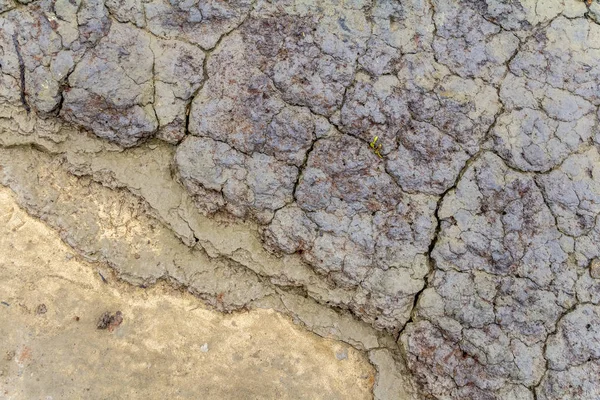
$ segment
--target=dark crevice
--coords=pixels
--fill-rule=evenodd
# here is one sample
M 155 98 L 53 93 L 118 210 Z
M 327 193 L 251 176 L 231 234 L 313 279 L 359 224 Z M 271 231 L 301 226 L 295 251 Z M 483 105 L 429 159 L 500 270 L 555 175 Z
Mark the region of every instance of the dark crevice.
M 303 177 L 305 170 L 307 166 L 310 155 L 314 149 L 315 145 L 320 139 L 318 138 L 313 140 L 310 147 L 306 152 L 302 165 L 298 169 L 298 173 L 296 181 L 295 180 L 292 193 L 292 197 L 294 201 L 297 201 L 297 197 L 296 195 L 298 187 Z
M 584 18 L 585 18 L 594 23 L 600 25 L 600 15 L 597 15 L 591 11 L 591 7 L 594 2 L 594 1 L 598 2 L 598 0 L 583 0 L 585 4 L 588 11 L 584 14 Z
M 204 51 L 205 55 L 203 62 L 203 79 L 199 86 L 190 97 L 186 106 L 185 113 L 185 135 L 189 135 L 190 133 L 189 127 L 192 104 L 197 96 L 202 90 L 209 79 L 208 67 L 208 63 L 213 53 L 217 50 L 224 39 L 238 30 L 249 18 L 256 5 L 256 1 L 252 3 L 252 4 L 247 14 L 240 23 L 229 31 L 221 35 L 213 47 L 209 49 L 201 49 Z
M 25 70 L 25 64 L 20 50 L 20 46 L 16 32 L 12 36 L 13 43 L 15 48 L 18 59 L 20 76 L 20 95 L 21 103 L 29 115 L 30 112 L 30 107 L 27 101 L 26 96 Z
M 434 214 L 436 221 L 436 225 L 433 237 L 428 249 L 427 254 L 429 270 L 427 274 L 424 278 L 424 286 L 419 292 L 414 295 L 414 300 L 410 318 L 398 333 L 396 337 L 397 342 L 408 324 L 416 321 L 417 317 L 417 305 L 422 295 L 427 288 L 429 288 L 429 284 L 435 272 L 435 259 L 431 256 L 439 239 L 441 231 L 441 220 L 439 214 L 441 208 L 444 200 L 449 193 L 455 190 L 459 182 L 461 181 L 464 174 L 470 167 L 485 151 L 481 150 L 465 163 L 453 185 L 444 192 L 438 199 Z
M 60 88 L 58 92 L 60 97 L 60 98 L 55 108 L 49 113 L 56 116 L 60 116 L 64 103 L 65 97 L 64 92 L 70 87 L 68 82 L 71 75 L 74 72 L 76 65 L 73 66 L 64 78 L 60 82 Z M 85 51 L 84 57 L 86 53 Z
M 484 136 L 477 145 L 479 149 L 475 154 L 466 161 L 457 176 L 453 184 L 442 193 L 438 199 L 434 215 L 437 222 L 434 232 L 433 238 L 429 246 L 427 254 L 429 270 L 428 274 L 424 278 L 424 286 L 415 296 L 410 318 L 399 331 L 396 337 L 397 342 L 409 323 L 415 322 L 417 318 L 417 306 L 420 299 L 425 290 L 429 287 L 430 282 L 435 272 L 435 259 L 431 256 L 439 239 L 441 231 L 441 221 L 439 212 L 444 200 L 449 193 L 455 190 L 457 186 L 462 179 L 464 174 L 471 166 L 475 162 L 487 151 L 484 147 L 494 129 L 499 118 L 504 113 L 505 108 L 500 98 L 499 88 L 495 88 L 498 94 L 498 99 L 501 105 L 500 108 L 494 116 L 494 120 L 487 130 Z M 517 52 L 516 50 L 511 58 L 515 56 Z

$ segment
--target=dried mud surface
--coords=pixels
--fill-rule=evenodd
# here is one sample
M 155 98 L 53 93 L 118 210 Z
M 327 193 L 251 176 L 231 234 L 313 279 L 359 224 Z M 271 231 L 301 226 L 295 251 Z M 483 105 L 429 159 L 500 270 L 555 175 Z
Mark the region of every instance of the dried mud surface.
M 63 240 L 89 261 L 108 264 L 120 279 L 143 288 L 163 280 L 186 289 L 223 313 L 263 307 L 284 312 L 311 331 L 343 342 L 366 354 L 378 373 L 372 394 L 377 399 L 596 399 L 600 394 L 599 370 L 600 208 L 600 2 L 572 0 L 344 0 L 308 1 L 129 0 L 0 0 L 0 183 L 13 191 L 22 208 L 57 231 Z

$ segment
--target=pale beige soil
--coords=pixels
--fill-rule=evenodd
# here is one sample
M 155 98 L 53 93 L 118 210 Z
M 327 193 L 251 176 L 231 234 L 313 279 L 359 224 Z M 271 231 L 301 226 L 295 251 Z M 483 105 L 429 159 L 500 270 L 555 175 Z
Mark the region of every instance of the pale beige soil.
M 111 275 L 108 267 L 83 261 L 61 241 L 57 233 L 19 208 L 9 189 L 0 188 L 0 302 L 0 355 L 0 399 L 264 399 L 371 399 L 376 373 L 364 355 L 346 344 L 317 336 L 294 324 L 290 319 L 272 311 L 256 310 L 228 315 L 206 309 L 198 299 L 165 283 L 145 289 L 119 282 Z M 104 311 L 123 313 L 124 322 L 111 332 L 97 329 L 97 321 Z M 99 270 L 107 281 L 103 282 Z

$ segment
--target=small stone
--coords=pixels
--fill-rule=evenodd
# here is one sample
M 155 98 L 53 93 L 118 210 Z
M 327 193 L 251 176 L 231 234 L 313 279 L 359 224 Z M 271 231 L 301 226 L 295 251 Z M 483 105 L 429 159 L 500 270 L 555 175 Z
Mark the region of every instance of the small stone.
M 123 318 L 122 314 L 119 310 L 113 315 L 108 311 L 104 313 L 99 319 L 97 325 L 97 329 L 106 329 L 111 332 L 123 322 Z
M 39 315 L 45 314 L 47 312 L 47 308 L 45 304 L 41 303 L 43 304 L 39 304 L 36 309 L 36 314 Z
M 208 344 L 206 343 L 205 343 L 200 347 L 200 351 L 204 353 L 207 353 L 209 350 Z
M 347 348 L 343 348 L 337 351 L 336 352 L 336 358 L 339 362 L 348 358 L 348 352 Z

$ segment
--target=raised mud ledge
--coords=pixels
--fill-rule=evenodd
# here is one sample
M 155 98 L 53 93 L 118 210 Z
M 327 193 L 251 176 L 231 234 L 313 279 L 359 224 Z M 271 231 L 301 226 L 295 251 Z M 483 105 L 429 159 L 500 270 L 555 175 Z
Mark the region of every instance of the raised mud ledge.
M 295 256 L 276 257 L 263 249 L 256 224 L 231 220 L 228 216 L 204 217 L 197 209 L 181 185 L 173 180 L 169 166 L 174 147 L 160 141 L 150 142 L 134 149 L 124 150 L 66 125 L 61 128 L 61 134 L 48 140 L 33 135 L 25 137 L 6 133 L 2 138 L 0 182 L 13 190 L 21 207 L 57 231 L 62 239 L 87 260 L 110 266 L 118 278 L 139 287 L 150 287 L 162 281 L 187 290 L 215 309 L 224 312 L 255 309 L 273 309 L 293 317 L 295 322 L 323 337 L 342 341 L 367 354 L 377 371 L 373 392 L 376 398 L 417 398 L 416 391 L 394 338 L 358 320 L 348 312 L 332 304 L 338 296 L 342 299 L 350 297 L 341 290 L 329 286 Z

